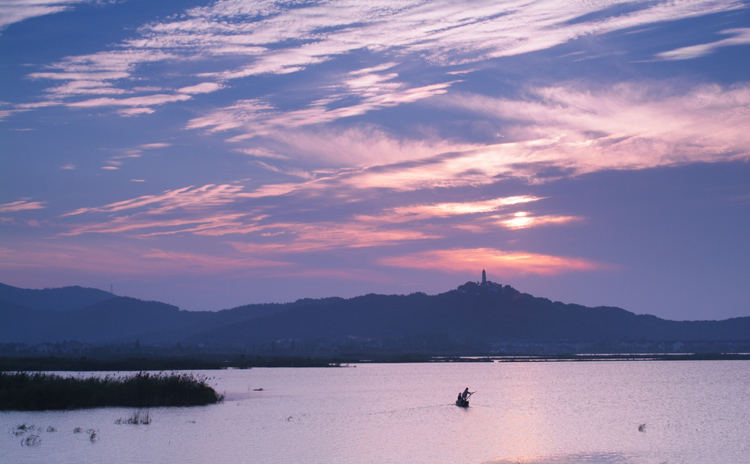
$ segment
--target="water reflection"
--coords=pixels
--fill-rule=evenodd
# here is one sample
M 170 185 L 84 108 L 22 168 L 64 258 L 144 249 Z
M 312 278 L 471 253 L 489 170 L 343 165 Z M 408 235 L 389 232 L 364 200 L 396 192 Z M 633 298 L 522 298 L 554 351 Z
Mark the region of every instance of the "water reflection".
M 365 365 L 347 369 L 259 369 L 210 372 L 216 389 L 228 398 L 223 404 L 191 408 L 151 408 L 149 425 L 116 424 L 117 419 L 131 417 L 135 411 L 123 407 L 76 411 L 0 413 L 0 461 L 16 463 L 200 463 L 233 464 L 239 462 L 290 464 L 294 463 L 529 464 L 607 463 L 612 464 L 707 463 L 746 464 L 750 446 L 746 432 L 750 427 L 750 402 L 744 401 L 750 381 L 750 362 L 644 362 L 568 363 Z M 13 432 L 21 424 L 35 425 L 42 442 L 30 441 L 36 446 L 22 446 Z M 456 392 L 468 385 L 477 390 L 468 409 L 455 406 Z M 97 438 L 93 443 L 82 433 L 72 433 L 77 428 L 96 431 Z
M 482 464 L 634 464 L 643 462 L 635 456 L 631 456 L 620 453 L 604 452 L 600 453 L 572 454 L 544 457 L 526 458 L 522 458 L 510 460 L 505 459 L 501 460 L 488 461 Z

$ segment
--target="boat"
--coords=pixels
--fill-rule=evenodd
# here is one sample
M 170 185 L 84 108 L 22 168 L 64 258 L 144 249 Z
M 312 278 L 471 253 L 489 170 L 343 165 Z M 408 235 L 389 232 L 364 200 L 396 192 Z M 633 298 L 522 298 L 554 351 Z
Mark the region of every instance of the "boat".
M 455 402 L 456 406 L 467 408 L 469 407 L 469 400 L 470 396 L 475 392 L 468 392 L 468 386 L 465 392 L 459 394 Z

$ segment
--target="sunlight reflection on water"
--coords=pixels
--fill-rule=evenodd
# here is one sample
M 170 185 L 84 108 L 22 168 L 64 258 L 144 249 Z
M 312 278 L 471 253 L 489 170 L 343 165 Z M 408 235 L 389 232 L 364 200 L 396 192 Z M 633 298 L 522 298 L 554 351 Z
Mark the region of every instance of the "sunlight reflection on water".
M 60 412 L 0 412 L 0 447 L 8 463 L 244 463 L 292 463 L 539 464 L 604 463 L 609 464 L 746 463 L 750 452 L 750 404 L 747 400 L 750 377 L 750 362 L 715 362 L 472 363 L 367 365 L 336 369 L 261 369 L 213 371 L 206 373 L 217 390 L 226 393 L 226 401 L 220 405 L 186 408 L 150 408 L 150 425 L 116 424 L 117 419 L 132 416 L 134 409 L 113 408 Z M 37 425 L 40 442 L 35 446 L 21 446 L 23 436 L 13 433 L 20 424 Z M 467 410 L 453 405 L 457 393 L 468 385 L 477 392 Z M 97 440 L 91 442 L 85 433 L 72 433 L 75 428 L 96 430 Z

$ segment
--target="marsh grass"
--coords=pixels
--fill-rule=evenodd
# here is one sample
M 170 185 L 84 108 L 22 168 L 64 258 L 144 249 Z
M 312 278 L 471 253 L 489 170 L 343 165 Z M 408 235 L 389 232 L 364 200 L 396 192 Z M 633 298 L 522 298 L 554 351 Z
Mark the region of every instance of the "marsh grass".
M 81 378 L 67 377 L 51 374 L 18 372 L 20 373 L 0 373 L 0 410 L 49 410 L 72 409 L 112 406 L 134 407 L 185 406 L 213 404 L 222 401 L 223 397 L 206 383 L 206 379 L 188 374 L 155 374 L 142 372 L 131 376 L 114 376 Z

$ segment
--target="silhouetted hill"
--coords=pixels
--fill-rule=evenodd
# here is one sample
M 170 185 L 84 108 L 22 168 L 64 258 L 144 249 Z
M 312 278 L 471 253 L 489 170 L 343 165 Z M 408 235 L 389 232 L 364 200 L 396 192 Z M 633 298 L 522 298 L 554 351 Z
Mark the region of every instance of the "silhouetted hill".
M 218 312 L 189 312 L 164 303 L 143 301 L 75 287 L 53 290 L 14 290 L 26 298 L 13 301 L 0 298 L 0 342 L 29 343 L 72 341 L 97 344 L 139 342 L 145 344 L 167 346 L 178 344 L 199 349 L 227 349 L 247 352 L 308 353 L 370 353 L 375 352 L 448 354 L 452 353 L 545 352 L 679 351 L 684 350 L 733 351 L 750 349 L 750 317 L 720 321 L 670 321 L 647 315 L 639 315 L 614 307 L 588 307 L 551 301 L 520 292 L 511 287 L 489 282 L 482 284 L 469 282 L 453 290 L 439 294 L 382 295 L 370 294 L 352 298 L 301 299 L 292 303 L 248 305 Z M 72 294 L 103 298 L 102 293 L 109 297 L 72 309 Z M 60 295 L 65 304 L 56 304 L 52 295 Z M 32 302 L 24 306 L 15 301 Z M 34 292 L 45 292 L 43 298 Z M 66 310 L 49 311 L 53 307 Z
M 750 340 L 750 318 L 740 318 L 724 321 L 677 322 L 664 320 L 651 315 L 636 315 L 620 308 L 608 307 L 590 308 L 578 305 L 560 303 L 518 292 L 514 288 L 489 282 L 483 285 L 470 282 L 452 291 L 432 296 L 419 293 L 404 296 L 386 295 L 368 295 L 347 299 L 337 298 L 300 300 L 287 306 L 287 311 L 206 331 L 192 338 L 194 342 L 223 344 L 237 347 L 267 343 L 318 342 L 325 340 L 346 345 L 381 346 L 385 343 L 410 349 L 429 348 L 478 348 L 527 343 L 582 344 L 590 345 L 611 342 L 746 341 Z
M 46 311 L 65 311 L 84 307 L 115 297 L 111 293 L 95 289 L 76 286 L 39 290 L 18 288 L 0 283 L 0 300 L 37 310 Z

